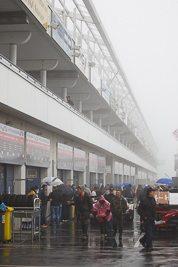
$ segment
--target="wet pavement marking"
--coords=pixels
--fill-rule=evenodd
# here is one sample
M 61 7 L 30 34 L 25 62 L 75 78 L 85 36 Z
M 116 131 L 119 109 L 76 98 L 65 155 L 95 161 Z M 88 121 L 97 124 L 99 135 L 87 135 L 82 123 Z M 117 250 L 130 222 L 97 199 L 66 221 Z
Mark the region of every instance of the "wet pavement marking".
M 140 242 L 139 241 L 144 235 L 144 233 L 142 233 L 139 237 L 137 241 L 134 246 L 135 248 L 139 246 Z

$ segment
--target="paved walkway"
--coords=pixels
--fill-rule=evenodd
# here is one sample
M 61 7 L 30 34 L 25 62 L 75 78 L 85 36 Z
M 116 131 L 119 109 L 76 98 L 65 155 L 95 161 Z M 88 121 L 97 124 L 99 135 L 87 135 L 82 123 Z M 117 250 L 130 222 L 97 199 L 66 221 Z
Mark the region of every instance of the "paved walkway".
M 143 252 L 142 248 L 138 241 L 140 236 L 139 225 L 139 219 L 136 215 L 133 224 L 125 224 L 123 238 L 123 248 L 118 247 L 118 233 L 115 239 L 110 232 L 106 241 L 101 239 L 98 226 L 91 224 L 90 227 L 88 241 L 81 241 L 82 233 L 80 228 L 80 224 L 73 221 L 63 223 L 58 227 L 51 227 L 49 226 L 41 231 L 41 241 L 35 240 L 33 245 L 31 245 L 30 234 L 31 233 L 25 232 L 21 242 L 16 235 L 14 243 L 0 245 L 0 266 L 45 266 L 43 267 L 52 266 L 125 266 L 123 267 L 132 266 L 142 267 L 145 266 L 178 266 L 178 233 L 166 232 L 156 232 L 154 235 L 154 251 L 149 253 Z

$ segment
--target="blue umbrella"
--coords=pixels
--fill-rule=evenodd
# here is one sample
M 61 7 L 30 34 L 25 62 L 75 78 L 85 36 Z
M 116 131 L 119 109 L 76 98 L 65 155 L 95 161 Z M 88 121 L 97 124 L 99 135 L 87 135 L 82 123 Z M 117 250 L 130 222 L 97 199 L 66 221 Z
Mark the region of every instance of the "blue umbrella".
M 115 183 L 114 187 L 120 187 L 124 185 L 122 184 L 118 184 L 120 183 L 116 184 Z
M 127 182 L 123 183 L 123 186 L 127 185 L 131 185 L 134 186 L 134 184 L 132 183 Z
M 162 178 L 160 179 L 155 183 L 166 184 L 176 184 L 170 179 L 166 178 Z

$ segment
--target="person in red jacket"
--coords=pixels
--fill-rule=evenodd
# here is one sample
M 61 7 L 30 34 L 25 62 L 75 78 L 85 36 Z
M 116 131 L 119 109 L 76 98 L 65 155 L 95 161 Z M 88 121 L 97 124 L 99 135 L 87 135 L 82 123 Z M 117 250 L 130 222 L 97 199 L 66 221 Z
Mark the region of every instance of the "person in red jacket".
M 96 217 L 99 222 L 100 226 L 100 228 L 101 238 L 105 237 L 106 240 L 107 236 L 107 226 L 109 221 L 111 220 L 112 214 L 110 210 L 110 203 L 105 199 L 103 195 L 102 194 L 98 202 L 94 205 L 93 210 L 93 211 L 97 213 Z

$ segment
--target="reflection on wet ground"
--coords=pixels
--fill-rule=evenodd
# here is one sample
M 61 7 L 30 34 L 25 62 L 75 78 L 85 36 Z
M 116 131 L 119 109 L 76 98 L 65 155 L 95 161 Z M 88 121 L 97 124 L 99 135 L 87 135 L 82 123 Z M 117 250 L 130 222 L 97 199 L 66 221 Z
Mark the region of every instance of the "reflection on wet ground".
M 93 222 L 90 223 L 89 237 L 87 241 L 81 241 L 82 232 L 81 234 L 80 224 L 73 221 L 62 223 L 58 228 L 50 226 L 42 230 L 40 242 L 36 240 L 33 245 L 31 245 L 30 234 L 26 232 L 23 236 L 23 240 L 21 242 L 18 236 L 15 237 L 15 242 L 13 243 L 0 245 L 0 266 L 111 266 L 156 266 L 178 266 L 178 233 L 170 231 L 155 231 L 153 240 L 154 250 L 151 252 L 144 252 L 138 241 L 140 235 L 139 222 L 139 218 L 137 214 L 135 214 L 134 223 L 129 223 L 124 225 L 123 242 L 123 247 L 118 247 L 118 233 L 114 239 L 111 232 L 108 233 L 108 237 L 105 241 L 100 238 L 100 234 L 98 226 Z

